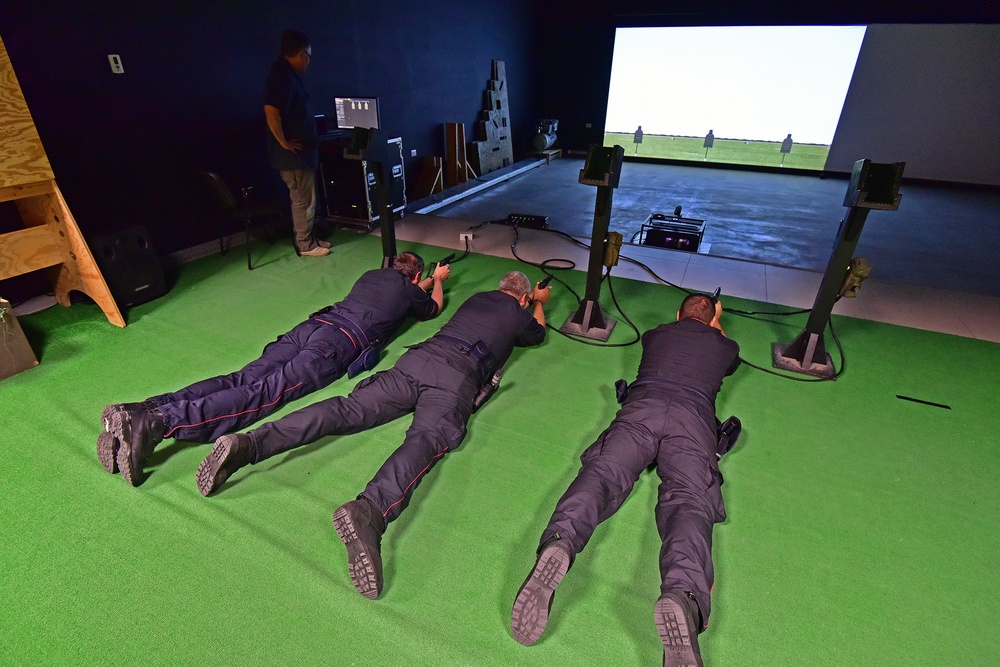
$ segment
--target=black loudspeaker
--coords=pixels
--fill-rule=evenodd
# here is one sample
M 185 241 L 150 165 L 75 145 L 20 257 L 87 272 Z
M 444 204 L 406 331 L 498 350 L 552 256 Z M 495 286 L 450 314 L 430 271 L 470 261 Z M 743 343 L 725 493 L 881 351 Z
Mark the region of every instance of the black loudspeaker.
M 141 226 L 132 226 L 116 233 L 92 238 L 88 242 L 92 253 L 114 298 L 120 307 L 129 307 L 142 304 L 164 295 L 167 291 L 164 275 L 159 259 L 153 248 L 147 233 Z

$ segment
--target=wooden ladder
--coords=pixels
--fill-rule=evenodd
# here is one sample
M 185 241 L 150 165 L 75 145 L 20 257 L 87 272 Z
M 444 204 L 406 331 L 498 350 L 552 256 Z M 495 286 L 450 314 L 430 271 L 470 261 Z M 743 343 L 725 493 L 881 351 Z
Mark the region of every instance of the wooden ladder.
M 0 280 L 47 268 L 57 302 L 64 306 L 70 306 L 69 291 L 75 290 L 85 293 L 98 305 L 112 324 L 124 328 L 125 321 L 55 181 L 54 175 L 29 111 L 5 46 L 0 38 L 0 202 L 14 201 L 26 229 L 0 234 Z

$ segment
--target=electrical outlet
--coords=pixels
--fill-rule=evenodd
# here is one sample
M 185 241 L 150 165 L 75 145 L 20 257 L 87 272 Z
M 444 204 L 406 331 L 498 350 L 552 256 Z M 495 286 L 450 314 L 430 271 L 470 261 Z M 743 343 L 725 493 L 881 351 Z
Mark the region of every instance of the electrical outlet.
M 417 155 L 417 150 L 415 149 L 411 149 L 410 152 L 410 157 L 416 157 Z
M 120 55 L 116 54 L 108 54 L 108 58 L 111 69 L 113 73 L 120 74 L 124 72 L 122 61 Z
M 474 234 L 470 232 L 462 232 L 464 233 L 460 233 L 460 241 L 470 241 L 474 239 Z

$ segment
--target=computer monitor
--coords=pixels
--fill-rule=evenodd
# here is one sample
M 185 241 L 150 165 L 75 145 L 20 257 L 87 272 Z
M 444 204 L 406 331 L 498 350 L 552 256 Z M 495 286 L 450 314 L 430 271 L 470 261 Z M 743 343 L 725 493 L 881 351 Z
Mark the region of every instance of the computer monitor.
M 378 106 L 378 99 L 374 97 L 335 97 L 335 108 L 338 129 L 350 129 L 357 127 L 380 129 L 380 120 Z

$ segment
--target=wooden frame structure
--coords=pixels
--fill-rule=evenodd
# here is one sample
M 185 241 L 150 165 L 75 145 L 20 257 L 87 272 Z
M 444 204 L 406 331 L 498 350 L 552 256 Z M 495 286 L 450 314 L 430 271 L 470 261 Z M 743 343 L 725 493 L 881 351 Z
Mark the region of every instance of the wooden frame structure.
M 444 123 L 445 139 L 444 187 L 448 188 L 468 181 L 477 178 L 477 174 L 469 163 L 465 138 L 465 126 L 461 123 Z
M 0 280 L 47 268 L 57 301 L 64 306 L 70 306 L 69 291 L 75 290 L 85 293 L 98 305 L 112 324 L 124 328 L 125 321 L 55 181 L 54 175 L 29 111 L 5 46 L 0 38 L 0 202 L 14 201 L 26 229 L 0 234 Z

